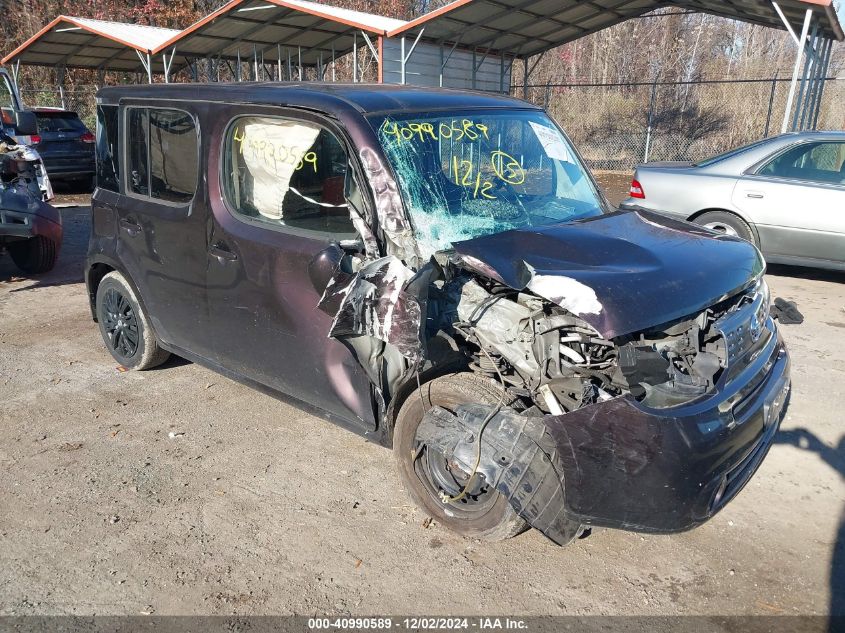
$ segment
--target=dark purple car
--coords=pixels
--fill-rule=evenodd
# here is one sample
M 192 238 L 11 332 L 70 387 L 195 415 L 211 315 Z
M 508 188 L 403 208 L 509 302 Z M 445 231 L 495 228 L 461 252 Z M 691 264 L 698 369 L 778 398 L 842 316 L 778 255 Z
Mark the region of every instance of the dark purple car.
M 771 318 L 762 255 L 747 242 L 645 212 L 615 212 L 608 206 L 571 143 L 542 110 L 515 99 L 478 93 L 388 86 L 236 83 L 114 87 L 98 93 L 97 183 L 86 277 L 93 315 L 113 357 L 129 369 L 153 368 L 174 353 L 299 404 L 394 450 L 404 484 L 423 510 L 460 534 L 492 540 L 514 535 L 531 525 L 562 545 L 596 525 L 651 532 L 683 531 L 705 522 L 739 492 L 766 456 L 785 409 L 790 387 L 788 355 Z

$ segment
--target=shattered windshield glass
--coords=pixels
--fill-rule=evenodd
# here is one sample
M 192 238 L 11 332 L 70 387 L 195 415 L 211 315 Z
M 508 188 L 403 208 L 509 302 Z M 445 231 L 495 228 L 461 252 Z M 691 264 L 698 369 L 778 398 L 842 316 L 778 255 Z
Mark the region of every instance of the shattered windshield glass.
M 527 228 L 601 215 L 603 208 L 592 181 L 567 140 L 543 112 L 513 110 L 475 111 L 380 117 L 372 121 L 396 176 L 407 208 L 412 220 L 421 255 L 426 258 L 435 252 L 449 248 L 456 242 L 518 228 Z

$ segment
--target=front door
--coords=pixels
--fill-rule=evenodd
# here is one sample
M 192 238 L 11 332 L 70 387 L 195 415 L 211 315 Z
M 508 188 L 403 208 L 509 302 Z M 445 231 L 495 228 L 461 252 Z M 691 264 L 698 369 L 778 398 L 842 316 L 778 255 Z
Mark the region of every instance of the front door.
M 239 108 L 222 117 L 213 137 L 223 139 L 209 163 L 209 186 L 212 214 L 208 254 L 207 293 L 217 361 L 224 367 L 297 398 L 366 429 L 374 429 L 375 422 L 369 381 L 360 365 L 344 344 L 327 336 L 334 316 L 317 308 L 330 277 L 331 266 L 321 261 L 330 253 L 338 253 L 337 242 L 354 242 L 357 237 L 343 199 L 343 182 L 348 163 L 345 150 L 337 135 L 314 119 L 270 113 L 248 114 Z

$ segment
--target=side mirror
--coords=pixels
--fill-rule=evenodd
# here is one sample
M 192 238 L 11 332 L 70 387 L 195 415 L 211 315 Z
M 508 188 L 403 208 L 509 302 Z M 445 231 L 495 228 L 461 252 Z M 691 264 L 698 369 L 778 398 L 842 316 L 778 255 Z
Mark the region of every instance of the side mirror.
M 313 287 L 321 295 L 326 289 L 329 283 L 339 270 L 346 253 L 340 245 L 336 242 L 332 242 L 325 249 L 321 251 L 309 262 L 308 269 L 308 274 Z
M 38 132 L 37 119 L 35 113 L 27 110 L 15 110 L 14 113 L 15 121 L 14 125 L 15 129 L 15 134 L 18 136 L 27 136 L 36 135 Z

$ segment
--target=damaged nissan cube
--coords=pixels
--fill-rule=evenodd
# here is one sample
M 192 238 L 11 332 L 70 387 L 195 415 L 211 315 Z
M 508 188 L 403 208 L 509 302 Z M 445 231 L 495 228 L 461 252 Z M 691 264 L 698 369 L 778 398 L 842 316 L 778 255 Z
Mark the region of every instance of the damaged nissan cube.
M 148 370 L 176 354 L 307 409 L 393 450 L 403 484 L 423 512 L 462 536 L 501 540 L 533 527 L 561 546 L 599 526 L 659 534 L 688 530 L 705 522 L 737 495 L 765 458 L 786 408 L 790 390 L 789 357 L 770 313 L 762 254 L 746 241 L 643 211 L 616 211 L 609 206 L 571 142 L 543 110 L 513 98 L 473 92 L 377 85 L 235 83 L 109 87 L 98 92 L 97 177 L 86 277 L 92 313 L 111 355 L 126 369 Z

